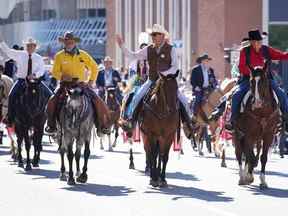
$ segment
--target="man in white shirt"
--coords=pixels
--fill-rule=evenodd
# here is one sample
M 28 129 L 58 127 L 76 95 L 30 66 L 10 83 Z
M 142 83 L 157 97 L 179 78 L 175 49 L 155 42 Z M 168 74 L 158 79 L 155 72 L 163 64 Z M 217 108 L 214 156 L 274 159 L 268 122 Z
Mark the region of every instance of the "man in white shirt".
M 37 46 L 37 41 L 32 38 L 28 38 L 27 40 L 23 42 L 26 47 L 26 50 L 18 50 L 10 49 L 3 39 L 2 35 L 0 33 L 0 48 L 7 56 L 15 61 L 17 65 L 17 72 L 16 74 L 17 80 L 13 86 L 9 94 L 8 112 L 8 116 L 5 120 L 7 125 L 11 126 L 14 122 L 15 113 L 14 109 L 15 105 L 15 101 L 17 100 L 17 96 L 22 93 L 25 88 L 26 79 L 32 80 L 30 79 L 37 79 L 41 78 L 44 74 L 45 70 L 44 69 L 44 63 L 43 59 L 39 54 L 35 53 Z M 54 93 L 41 81 L 42 89 L 46 92 L 44 92 L 47 97 L 49 97 Z
M 165 41 L 165 37 L 169 33 L 160 25 L 154 24 L 152 29 L 149 29 L 148 32 L 152 38 L 153 44 L 147 46 L 141 49 L 136 52 L 132 52 L 125 47 L 123 40 L 118 34 L 116 40 L 118 44 L 122 50 L 125 56 L 129 58 L 130 61 L 141 60 L 147 60 L 149 65 L 148 78 L 147 80 L 136 93 L 129 105 L 125 105 L 122 107 L 127 107 L 127 119 L 120 119 L 119 123 L 121 127 L 125 130 L 129 131 L 133 128 L 133 124 L 137 119 L 137 114 L 138 106 L 148 91 L 158 78 L 158 72 L 165 76 L 172 75 L 176 75 L 177 70 L 178 68 L 176 52 L 175 48 L 173 47 Z M 182 120 L 187 130 L 185 133 L 189 138 L 192 134 L 192 127 L 189 112 L 189 108 L 186 97 L 178 91 L 178 96 L 180 103 L 181 114 Z

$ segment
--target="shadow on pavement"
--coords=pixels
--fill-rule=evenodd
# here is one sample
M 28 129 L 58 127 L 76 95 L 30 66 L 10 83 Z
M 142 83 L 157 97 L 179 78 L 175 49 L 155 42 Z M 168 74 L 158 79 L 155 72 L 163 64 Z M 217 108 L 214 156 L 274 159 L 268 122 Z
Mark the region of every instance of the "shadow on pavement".
M 129 150 L 127 148 L 127 151 L 114 150 L 110 152 L 107 150 L 104 151 L 106 152 L 113 153 L 126 154 L 130 154 Z M 140 152 L 134 152 L 133 150 L 133 155 L 144 154 Z
M 263 195 L 279 198 L 288 198 L 288 189 L 273 188 L 269 187 L 269 188 L 264 190 L 260 190 L 259 186 L 250 185 L 252 186 L 248 186 L 249 190 L 255 195 Z
M 41 169 L 40 167 L 40 169 L 36 168 L 37 169 L 33 168 L 35 169 L 32 168 L 32 170 L 27 172 L 26 172 L 23 170 L 24 171 L 20 171 L 16 174 L 20 174 L 33 176 L 37 176 L 38 177 L 34 177 L 33 180 L 44 179 L 48 178 L 49 179 L 54 179 L 59 178 L 60 171 L 52 170 Z M 25 167 L 25 162 L 24 165 Z
M 171 199 L 175 201 L 185 198 L 190 198 L 208 201 L 209 202 L 232 202 L 234 199 L 231 197 L 223 196 L 225 192 L 210 191 L 192 187 L 185 187 L 173 185 L 168 185 L 168 188 L 164 188 L 158 189 L 151 191 L 146 191 L 145 193 L 153 194 L 154 193 L 168 195 L 175 196 Z
M 86 184 L 78 184 L 74 186 L 70 187 L 66 187 L 62 188 L 62 189 L 75 192 L 84 192 L 95 195 L 100 196 L 129 196 L 127 195 L 136 191 L 124 186 L 117 186 L 105 185 L 88 183 Z

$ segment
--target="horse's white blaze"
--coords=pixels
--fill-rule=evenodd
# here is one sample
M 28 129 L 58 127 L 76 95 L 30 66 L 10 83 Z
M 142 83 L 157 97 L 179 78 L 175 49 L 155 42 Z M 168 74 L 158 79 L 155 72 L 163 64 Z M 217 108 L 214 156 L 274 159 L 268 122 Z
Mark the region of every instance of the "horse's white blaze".
M 258 85 L 260 78 L 261 77 L 255 77 L 256 84 L 255 87 L 255 94 L 256 104 L 259 102 L 261 102 L 260 96 L 259 92 Z

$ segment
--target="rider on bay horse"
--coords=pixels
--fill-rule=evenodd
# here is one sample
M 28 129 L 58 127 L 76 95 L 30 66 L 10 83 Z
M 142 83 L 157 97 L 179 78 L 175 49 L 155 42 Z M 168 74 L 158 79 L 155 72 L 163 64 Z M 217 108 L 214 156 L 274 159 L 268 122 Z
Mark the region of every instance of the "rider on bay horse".
M 244 97 L 250 88 L 250 82 L 249 82 L 251 70 L 249 69 L 258 66 L 264 67 L 266 61 L 268 63 L 272 60 L 288 60 L 288 53 L 284 53 L 278 50 L 266 45 L 262 45 L 263 38 L 259 30 L 255 29 L 248 32 L 249 39 L 250 43 L 248 46 L 242 48 L 240 52 L 239 69 L 241 76 L 240 80 L 238 82 L 238 89 L 234 93 L 232 97 L 232 112 L 230 122 L 226 125 L 226 129 L 233 130 L 233 126 L 240 112 L 240 105 Z M 275 82 L 269 71 L 269 63 L 268 68 L 270 83 L 273 90 L 277 96 L 279 100 L 280 105 L 280 109 L 282 113 L 283 120 L 287 125 L 288 119 L 288 103 L 287 98 L 284 92 Z M 213 115 L 217 115 L 217 111 L 215 111 Z M 286 126 L 286 132 L 288 129 Z
M 105 69 L 100 71 L 99 72 L 96 82 L 96 86 L 100 91 L 101 97 L 104 97 L 105 92 L 105 88 L 108 87 L 112 87 L 116 89 L 116 96 L 117 100 L 121 105 L 122 97 L 120 90 L 118 86 L 118 83 L 121 82 L 121 78 L 119 72 L 112 67 L 113 63 L 113 61 L 111 57 L 110 56 L 106 56 L 103 61 Z
M 169 35 L 162 25 L 154 24 L 152 29 L 149 29 L 149 33 L 152 37 L 153 43 L 136 52 L 132 52 L 125 47 L 123 39 L 118 35 L 116 39 L 118 44 L 122 50 L 125 56 L 132 60 L 147 60 L 149 66 L 148 79 L 141 87 L 134 96 L 132 100 L 129 105 L 124 105 L 125 109 L 127 109 L 127 106 L 131 106 L 132 111 L 128 113 L 127 119 L 120 119 L 119 123 L 121 127 L 125 130 L 131 131 L 133 127 L 134 123 L 137 119 L 137 112 L 139 105 L 143 98 L 149 91 L 154 85 L 159 76 L 158 72 L 159 73 L 164 76 L 175 75 L 177 71 L 177 61 L 176 50 L 169 44 L 165 40 L 165 36 Z M 183 94 L 178 91 L 178 96 L 180 103 L 180 110 L 182 119 L 185 126 L 184 128 L 190 132 L 184 133 L 189 135 L 189 137 L 192 133 L 192 126 L 190 117 L 189 112 L 189 108 L 187 100 Z
M 37 46 L 37 42 L 34 38 L 29 38 L 23 42 L 26 46 L 26 50 L 18 50 L 10 49 L 7 45 L 3 40 L 1 33 L 0 35 L 0 48 L 3 52 L 7 54 L 7 56 L 15 61 L 18 69 L 16 74 L 17 80 L 13 86 L 9 94 L 8 111 L 7 117 L 3 120 L 8 126 L 8 127 L 12 126 L 15 122 L 15 105 L 19 97 L 23 92 L 25 88 L 26 84 L 26 79 L 38 79 L 43 76 L 45 71 L 43 58 L 39 54 L 35 53 Z M 53 94 L 49 88 L 41 81 L 40 84 L 41 89 L 43 90 L 45 95 L 49 97 Z
M 192 120 L 195 124 L 196 122 L 196 116 L 198 112 L 205 95 L 206 92 L 210 93 L 211 92 L 217 87 L 218 83 L 214 73 L 214 71 L 210 66 L 209 68 L 209 63 L 212 59 L 205 53 L 198 57 L 196 62 L 199 64 L 194 67 L 193 67 L 190 79 L 190 82 L 192 86 L 193 96 L 194 94 L 195 98 L 193 102 L 192 111 Z
M 60 51 L 56 54 L 52 72 L 52 79 L 51 81 L 55 87 L 60 79 L 60 86 L 56 90 L 55 94 L 49 100 L 47 106 L 47 111 L 48 117 L 47 126 L 45 129 L 47 133 L 56 133 L 56 119 L 59 112 L 61 108 L 61 96 L 65 90 L 66 86 L 76 81 L 84 88 L 84 92 L 89 96 L 93 105 L 95 122 L 97 129 L 103 133 L 106 133 L 110 123 L 109 111 L 106 105 L 92 89 L 98 74 L 98 67 L 96 63 L 92 57 L 87 53 L 76 46 L 77 43 L 80 42 L 80 38 L 74 36 L 73 32 L 68 31 L 64 35 L 64 37 L 59 37 L 60 42 L 64 43 L 64 49 Z M 86 73 L 88 69 L 90 71 L 90 75 L 89 79 L 88 84 L 84 83 L 86 80 Z

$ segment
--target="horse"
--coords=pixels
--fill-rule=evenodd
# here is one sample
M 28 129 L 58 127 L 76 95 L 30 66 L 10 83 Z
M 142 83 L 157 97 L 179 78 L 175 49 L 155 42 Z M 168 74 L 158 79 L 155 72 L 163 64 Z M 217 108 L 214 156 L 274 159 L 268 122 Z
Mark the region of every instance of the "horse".
M 44 126 L 47 118 L 45 110 L 46 105 L 50 96 L 45 90 L 43 85 L 41 85 L 41 79 L 26 79 L 21 81 L 24 88 L 24 92 L 18 96 L 15 102 L 15 131 L 17 139 L 17 145 L 18 167 L 24 167 L 21 151 L 22 151 L 22 143 L 24 139 L 27 157 L 25 170 L 28 171 L 32 169 L 31 165 L 30 156 L 31 140 L 34 147 L 34 156 L 32 162 L 33 167 L 39 167 L 40 155 L 41 150 L 42 152 L 42 139 L 44 132 Z
M 262 148 L 262 153 L 260 159 L 261 163 L 260 184 L 260 189 L 264 189 L 268 188 L 265 178 L 265 170 L 268 152 L 273 140 L 274 135 L 277 133 L 280 120 L 280 114 L 276 99 L 272 90 L 266 69 L 267 65 L 265 64 L 264 68 L 260 67 L 253 68 L 250 80 L 250 90 L 245 97 L 247 101 L 243 111 L 236 120 L 235 123 L 233 135 L 233 139 L 235 143 L 235 152 L 239 167 L 239 185 L 246 185 L 251 184 L 254 180 L 253 171 L 255 167 L 257 167 L 260 151 Z M 242 168 L 242 156 L 245 155 L 245 169 Z M 257 154 L 255 157 L 254 150 L 255 146 L 257 149 Z
M 13 80 L 8 76 L 1 74 L 0 75 L 0 117 L 1 121 L 7 114 L 8 110 L 8 99 L 9 93 L 13 85 Z M 11 158 L 16 160 L 16 146 L 11 136 L 9 136 L 11 142 L 10 143 Z M 0 144 L 2 144 L 3 140 L 4 131 L 1 130 L 0 133 Z
M 85 92 L 86 87 L 82 87 L 77 84 L 75 85 L 67 86 L 63 94 L 63 102 L 62 107 L 59 114 L 57 124 L 57 134 L 59 146 L 59 150 L 61 159 L 60 178 L 61 181 L 67 181 L 67 185 L 74 185 L 76 184 L 73 173 L 73 162 L 74 154 L 73 150 L 74 140 L 76 143 L 76 148 L 75 155 L 76 167 L 77 171 L 76 176 L 77 176 L 76 181 L 80 183 L 86 183 L 88 179 L 87 171 L 87 167 L 88 161 L 90 154 L 90 146 L 91 134 L 92 128 L 94 124 L 94 113 L 91 101 L 89 97 Z M 66 152 L 69 163 L 69 172 L 68 181 L 65 172 L 64 156 Z M 80 169 L 80 164 L 81 150 L 83 145 L 85 145 L 84 154 L 84 165 L 81 174 Z
M 220 133 L 219 124 L 218 120 L 212 120 L 208 119 L 213 110 L 217 105 L 222 97 L 232 90 L 232 89 L 236 84 L 236 79 L 225 79 L 221 84 L 219 88 L 217 88 L 211 92 L 206 90 L 203 102 L 200 107 L 196 115 L 197 122 L 195 128 L 194 139 L 197 145 L 197 149 L 200 156 L 203 156 L 204 154 L 202 150 L 203 148 L 203 136 L 205 135 L 205 131 L 208 127 L 210 131 L 211 135 L 211 141 L 213 145 L 213 149 L 216 157 L 221 157 L 221 167 L 226 167 L 225 156 L 225 148 L 221 148 L 217 146 L 216 140 Z M 222 151 L 218 151 L 219 148 Z
M 179 103 L 177 95 L 178 88 L 176 79 L 177 75 L 169 75 L 165 77 L 160 74 L 155 86 L 148 96 L 143 99 L 143 107 L 139 114 L 140 114 L 140 129 L 142 133 L 142 137 L 146 154 L 146 158 L 149 162 L 150 168 L 150 184 L 153 187 L 167 187 L 166 174 L 166 169 L 170 148 L 175 137 L 176 132 L 180 127 L 180 118 Z
M 119 103 L 117 99 L 117 88 L 113 87 L 106 87 L 104 96 L 104 100 L 108 107 L 110 111 L 111 116 L 111 120 L 112 124 L 111 125 L 110 132 L 108 135 L 109 151 L 113 151 L 113 148 L 111 147 L 116 147 L 117 139 L 119 135 L 118 130 L 119 128 L 118 121 L 120 117 L 120 109 L 121 105 Z M 115 138 L 113 143 L 111 146 L 111 137 L 112 127 L 113 125 L 113 130 L 115 133 Z M 103 135 L 101 135 L 100 138 L 100 149 L 102 150 L 104 149 L 103 142 Z

